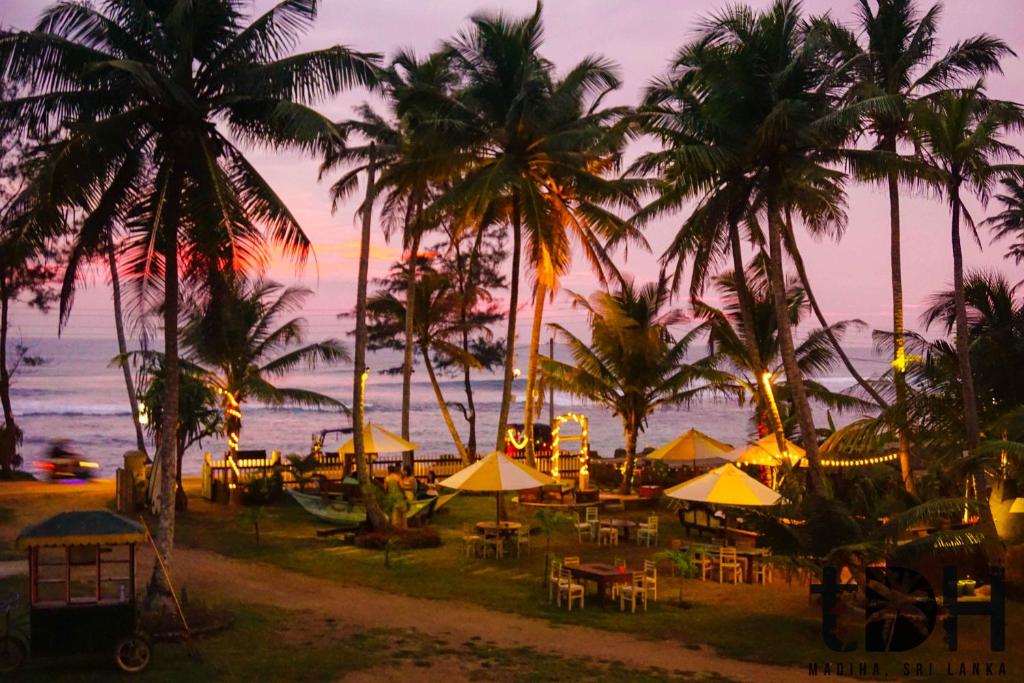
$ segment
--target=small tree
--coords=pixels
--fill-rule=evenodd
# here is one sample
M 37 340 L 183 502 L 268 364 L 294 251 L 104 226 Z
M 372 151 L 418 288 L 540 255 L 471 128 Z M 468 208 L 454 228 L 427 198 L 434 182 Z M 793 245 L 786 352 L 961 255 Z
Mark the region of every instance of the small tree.
M 674 566 L 680 575 L 679 590 L 679 606 L 685 605 L 683 598 L 683 579 L 693 577 L 696 567 L 692 550 L 678 550 L 672 549 L 661 551 L 654 556 L 657 561 L 662 559 L 670 561 Z
M 541 508 L 535 514 L 534 518 L 545 537 L 545 568 L 542 583 L 547 580 L 550 567 L 550 550 L 551 538 L 555 531 L 569 522 L 572 519 L 566 514 L 550 508 Z
M 176 433 L 176 476 L 177 480 L 176 509 L 183 510 L 188 506 L 181 481 L 181 464 L 186 450 L 203 439 L 220 433 L 222 426 L 218 397 L 211 388 L 202 369 L 185 362 L 180 362 L 179 367 L 179 416 Z M 144 359 L 137 375 L 142 383 L 139 397 L 149 418 L 146 426 L 157 445 L 163 437 L 164 389 L 166 381 L 166 368 L 162 354 L 150 353 L 133 356 Z

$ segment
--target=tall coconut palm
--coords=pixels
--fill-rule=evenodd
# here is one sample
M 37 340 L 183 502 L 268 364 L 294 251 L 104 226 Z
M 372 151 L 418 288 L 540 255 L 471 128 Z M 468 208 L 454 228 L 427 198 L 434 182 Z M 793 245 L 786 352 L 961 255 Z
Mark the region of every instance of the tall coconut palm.
M 125 314 L 123 302 L 124 298 L 121 285 L 121 278 L 118 268 L 116 248 L 114 240 L 110 237 L 105 248 L 112 292 L 112 300 L 116 335 L 120 357 L 125 357 L 128 352 L 128 346 L 125 328 Z M 146 448 L 141 419 L 138 399 L 130 365 L 126 363 L 121 363 L 133 424 L 135 430 L 137 450 L 146 454 Z
M 387 116 L 379 114 L 368 103 L 358 107 L 355 117 L 336 124 L 346 141 L 357 135 L 361 142 L 337 147 L 327 158 L 321 170 L 322 174 L 340 165 L 348 166 L 347 172 L 332 186 L 332 197 L 336 203 L 354 190 L 358 177 L 366 172 L 370 147 L 372 142 L 380 173 L 377 192 L 383 197 L 381 211 L 385 236 L 388 240 L 394 232 L 400 232 L 408 260 L 407 315 L 404 330 L 405 344 L 402 371 L 401 433 L 403 438 L 410 439 L 411 385 L 415 350 L 413 323 L 415 312 L 415 263 L 422 238 L 431 226 L 425 219 L 423 208 L 433 197 L 433 184 L 446 168 L 443 155 L 432 149 L 433 140 L 420 123 L 428 115 L 418 109 L 415 102 L 426 92 L 446 94 L 455 80 L 445 52 L 434 53 L 422 61 L 410 52 L 402 51 L 380 75 L 389 112 Z M 407 464 L 411 464 L 412 452 L 405 453 Z
M 442 108 L 447 121 L 459 122 L 454 139 L 467 156 L 464 176 L 451 185 L 439 205 L 477 216 L 504 215 L 512 226 L 512 265 L 505 373 L 496 447 L 503 450 L 513 374 L 520 265 L 525 235 L 527 257 L 536 282 L 525 402 L 528 462 L 533 460 L 532 428 L 539 341 L 545 299 L 557 289 L 559 277 L 569 269 L 570 247 L 574 242 L 601 278 L 609 262 L 606 249 L 617 241 L 642 240 L 635 228 L 609 211 L 607 206 L 633 206 L 635 189 L 627 182 L 605 177 L 616 167 L 622 136 L 610 132 L 611 125 L 624 111 L 599 107 L 603 95 L 620 84 L 612 64 L 600 57 L 591 57 L 577 64 L 560 79 L 555 79 L 552 65 L 539 54 L 543 36 L 540 4 L 532 16 L 517 20 L 501 15 L 476 15 L 471 28 L 451 43 L 453 64 L 463 79 L 455 97 Z
M 250 399 L 270 406 L 295 405 L 348 410 L 341 402 L 324 394 L 299 388 L 275 386 L 272 381 L 303 365 L 309 369 L 351 359 L 347 350 L 336 338 L 303 345 L 307 324 L 303 318 L 280 319 L 286 314 L 301 309 L 305 300 L 312 292 L 306 288 L 287 287 L 265 280 L 232 282 L 205 305 L 189 312 L 182 328 L 183 346 L 189 361 L 206 370 L 209 382 L 220 398 L 224 409 L 223 424 L 229 450 L 238 451 L 242 425 L 242 405 Z
M 890 221 L 890 261 L 893 309 L 893 344 L 897 414 L 906 413 L 900 406 L 906 401 L 906 353 L 904 337 L 900 194 L 900 172 L 895 161 L 900 145 L 909 142 L 910 105 L 918 97 L 939 88 L 955 85 L 964 79 L 1000 71 L 1000 59 L 1012 53 L 1004 42 L 985 34 L 954 43 L 943 55 L 937 55 L 937 37 L 942 4 L 933 5 L 923 12 L 917 0 L 878 0 L 874 10 L 868 0 L 859 0 L 856 10 L 856 29 L 861 35 L 861 40 L 851 31 L 835 26 L 829 32 L 852 65 L 853 79 L 849 94 L 853 102 L 872 103 L 864 107 L 866 130 L 872 136 L 882 173 L 869 175 L 885 183 L 888 193 Z M 909 441 L 905 428 L 898 430 L 898 449 L 904 485 L 909 492 L 915 491 L 909 456 Z
M 688 259 L 691 263 L 690 297 L 700 296 L 717 264 L 726 256 L 731 254 L 741 323 L 752 329 L 754 301 L 745 281 L 740 227 L 746 227 L 747 239 L 757 250 L 764 247 L 764 236 L 752 206 L 757 186 L 748 177 L 743 154 L 748 141 L 744 120 L 735 118 L 734 113 L 717 106 L 717 99 L 706 94 L 715 85 L 700 78 L 704 61 L 720 59 L 717 48 L 702 37 L 679 50 L 668 74 L 652 82 L 638 116 L 643 130 L 662 142 L 662 149 L 642 155 L 633 167 L 642 173 L 655 173 L 655 200 L 635 217 L 644 223 L 659 215 L 677 211 L 695 197 L 699 203 L 683 223 L 662 258 L 664 263 L 674 263 L 677 282 Z M 886 404 L 872 385 L 860 375 L 835 338 L 811 291 L 792 229 L 792 221 L 786 220 L 785 244 L 803 281 L 803 289 L 836 354 L 863 389 L 882 407 Z M 739 337 L 748 344 L 747 355 L 756 360 L 758 353 L 752 334 Z M 767 411 L 764 389 L 755 384 L 755 400 Z M 780 449 L 785 441 L 781 424 L 774 426 Z
M 843 69 L 815 26 L 802 20 L 800 3 L 789 0 L 778 0 L 761 13 L 739 5 L 705 20 L 700 36 L 703 52 L 700 68 L 692 73 L 706 106 L 722 112 L 714 120 L 732 120 L 744 144 L 736 151 L 753 191 L 752 208 L 767 221 L 768 269 L 778 324 L 781 355 L 803 442 L 811 467 L 811 485 L 817 489 L 821 486 L 814 421 L 795 351 L 793 332 L 787 313 L 784 265 L 787 225 L 792 215 L 816 232 L 839 230 L 845 221 L 844 175 L 833 167 L 842 156 L 841 147 L 856 119 L 837 106 L 844 82 Z
M 741 324 L 744 330 L 755 330 L 754 301 L 746 282 L 741 229 L 747 228 L 746 242 L 763 246 L 764 238 L 751 207 L 753 188 L 747 178 L 742 156 L 745 132 L 729 112 L 714 108 L 715 100 L 704 97 L 705 87 L 697 78 L 707 42 L 700 39 L 678 50 L 668 74 L 651 81 L 637 115 L 642 130 L 659 141 L 661 148 L 641 155 L 632 166 L 632 171 L 653 178 L 652 187 L 656 197 L 633 218 L 643 225 L 659 216 L 680 212 L 693 199 L 698 200 L 661 258 L 663 265 L 674 266 L 673 284 L 679 286 L 687 261 L 691 263 L 690 296 L 695 299 L 702 294 L 721 259 L 731 255 Z M 747 354 L 757 367 L 762 365 L 753 333 L 739 336 L 747 346 Z M 768 411 L 767 400 L 758 381 L 754 383 L 754 399 L 764 412 Z M 777 423 L 774 428 L 781 449 L 784 442 L 783 425 Z
M 1009 238 L 1015 240 L 1006 253 L 1006 258 L 1013 258 L 1016 264 L 1020 264 L 1024 259 L 1024 182 L 1017 178 L 1010 177 L 1003 179 L 1003 192 L 995 196 L 997 200 L 1004 209 L 998 214 L 987 219 L 984 223 L 994 231 L 994 240 Z
M 616 290 L 600 291 L 588 298 L 572 293 L 573 304 L 587 311 L 591 335 L 590 342 L 582 340 L 560 325 L 551 325 L 567 345 L 574 362 L 570 364 L 545 357 L 541 361 L 545 377 L 556 388 L 605 406 L 622 420 L 626 455 L 620 492 L 628 493 L 631 488 L 638 436 L 645 428 L 649 415 L 657 409 L 682 402 L 684 390 L 692 378 L 692 373 L 685 361 L 687 351 L 695 336 L 693 331 L 676 340 L 671 328 L 684 320 L 683 312 L 670 307 L 672 287 L 663 272 L 657 281 L 641 285 L 616 273 Z
M 129 226 L 126 271 L 133 274 L 145 309 L 162 304 L 166 380 L 161 448 L 157 455 L 161 479 L 156 545 L 169 567 L 174 535 L 175 460 L 173 435 L 178 426 L 178 323 L 180 282 L 215 279 L 221 270 L 241 270 L 261 263 L 267 238 L 301 261 L 311 245 L 292 214 L 248 160 L 234 141 L 313 151 L 326 149 L 337 134 L 332 123 L 307 106 L 347 87 L 376 80 L 372 58 L 339 46 L 297 54 L 289 54 L 317 16 L 317 0 L 284 0 L 248 24 L 245 0 L 174 0 L 158 3 L 103 0 L 94 4 L 58 3 L 45 11 L 33 31 L 6 31 L 0 34 L 0 62 L 4 74 L 33 92 L 0 105 L 0 119 L 17 121 L 30 133 L 59 129 L 60 135 L 40 167 L 37 195 L 58 206 L 82 206 L 90 196 L 99 195 L 76 238 L 68 268 L 74 270 L 85 254 L 94 253 L 115 218 Z M 164 574 L 155 567 L 149 591 L 162 607 L 169 608 Z
M 414 343 L 420 353 L 420 358 L 427 372 L 442 417 L 458 453 L 465 464 L 471 464 L 468 450 L 456 427 L 438 379 L 434 361 L 434 357 L 446 357 L 449 363 L 471 369 L 479 364 L 472 355 L 463 351 L 456 341 L 461 333 L 459 315 L 459 294 L 447 275 L 437 271 L 429 264 L 421 261 L 418 265 L 416 296 L 416 316 L 414 322 Z M 370 348 L 396 348 L 402 345 L 401 335 L 407 315 L 405 297 L 398 297 L 409 281 L 402 266 L 384 283 L 384 289 L 377 292 L 368 300 L 367 309 L 370 317 L 369 340 Z
M 938 175 L 938 188 L 949 205 L 951 214 L 951 241 L 953 260 L 953 276 L 955 344 L 959 361 L 961 392 L 965 421 L 965 443 L 969 451 L 979 444 L 980 430 L 970 354 L 970 333 L 965 293 L 963 258 L 961 243 L 961 220 L 965 220 L 977 239 L 975 223 L 963 201 L 965 193 L 973 194 L 983 203 L 987 201 L 996 182 L 1008 172 L 1019 172 L 1007 162 L 1020 159 L 1021 153 L 1005 139 L 1006 134 L 1024 129 L 1024 112 L 1018 104 L 988 99 L 980 82 L 976 87 L 954 91 L 944 91 L 915 104 L 912 121 L 915 143 L 920 146 L 930 166 Z

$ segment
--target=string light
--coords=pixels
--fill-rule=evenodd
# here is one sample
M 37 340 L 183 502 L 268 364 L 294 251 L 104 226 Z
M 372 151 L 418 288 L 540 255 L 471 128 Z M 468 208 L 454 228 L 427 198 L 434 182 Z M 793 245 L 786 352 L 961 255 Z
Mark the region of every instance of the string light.
M 899 456 L 897 452 L 885 455 L 859 459 L 829 460 L 822 460 L 821 465 L 825 467 L 855 467 L 880 464 L 897 460 Z
M 581 480 L 589 476 L 589 443 L 588 420 L 587 416 L 583 414 L 568 413 L 556 417 L 552 426 L 552 459 L 551 476 L 557 478 L 559 474 L 559 467 L 561 451 L 560 443 L 562 439 L 560 432 L 563 424 L 567 422 L 576 422 L 580 427 L 581 431 L 579 437 L 581 443 L 578 456 L 580 461 L 579 476 Z
M 507 428 L 506 438 L 507 442 L 511 444 L 517 451 L 523 450 L 527 444 L 527 439 L 525 434 L 519 439 L 517 439 L 515 430 L 512 428 Z
M 223 388 L 215 385 L 211 385 L 214 391 L 224 397 L 225 409 L 225 434 L 229 453 L 234 453 L 238 451 L 240 440 L 240 427 L 242 414 L 237 396 L 237 392 L 230 392 Z

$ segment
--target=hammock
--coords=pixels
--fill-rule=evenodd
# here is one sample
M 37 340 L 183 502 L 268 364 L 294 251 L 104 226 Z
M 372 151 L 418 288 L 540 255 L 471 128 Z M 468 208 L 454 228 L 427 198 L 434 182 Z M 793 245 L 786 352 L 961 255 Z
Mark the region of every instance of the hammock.
M 315 517 L 335 524 L 347 526 L 358 526 L 366 522 L 367 516 L 365 507 L 338 500 L 325 500 L 323 496 L 312 494 L 304 493 L 288 488 L 288 492 L 303 509 Z
M 359 526 L 367 521 L 367 514 L 364 506 L 350 503 L 337 499 L 330 499 L 326 500 L 320 495 L 304 493 L 288 488 L 288 492 L 302 508 L 312 515 L 320 519 L 341 525 Z M 411 520 L 421 515 L 429 517 L 438 501 L 436 496 L 424 499 L 419 499 L 408 503 L 407 518 Z

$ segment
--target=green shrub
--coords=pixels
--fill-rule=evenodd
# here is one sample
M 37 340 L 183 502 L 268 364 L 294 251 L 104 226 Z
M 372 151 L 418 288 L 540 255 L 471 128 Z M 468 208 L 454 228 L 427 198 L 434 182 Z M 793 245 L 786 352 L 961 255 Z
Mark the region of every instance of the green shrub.
M 385 550 L 391 542 L 391 549 L 404 550 L 439 547 L 442 543 L 439 533 L 431 527 L 421 527 L 404 530 L 374 531 L 355 536 L 355 545 L 366 549 Z
M 248 505 L 268 505 L 277 501 L 281 496 L 283 489 L 283 479 L 279 473 L 274 474 L 266 477 L 260 477 L 249 482 L 244 489 L 242 499 L 243 504 Z

